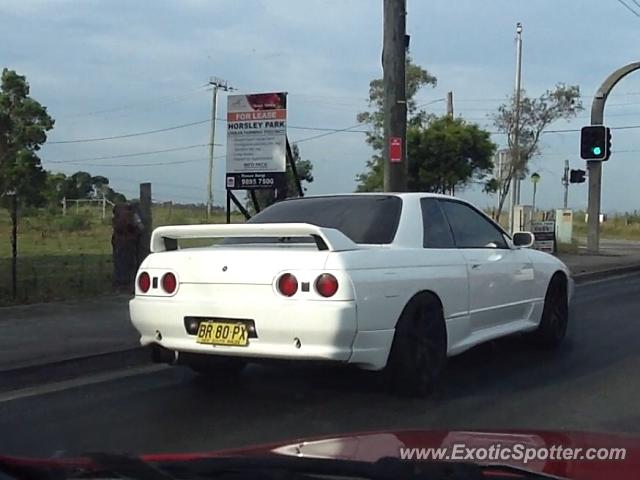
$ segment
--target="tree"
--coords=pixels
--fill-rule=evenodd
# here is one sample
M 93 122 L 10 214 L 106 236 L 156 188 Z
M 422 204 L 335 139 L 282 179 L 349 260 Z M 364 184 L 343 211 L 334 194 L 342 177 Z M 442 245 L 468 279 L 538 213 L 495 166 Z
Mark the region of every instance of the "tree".
M 60 188 L 61 194 L 58 199 L 61 200 L 64 196 L 68 199 L 102 199 L 104 197 L 108 200 L 114 203 L 120 203 L 127 200 L 123 195 L 114 191 L 109 185 L 110 182 L 108 178 L 100 175 L 94 176 L 87 172 L 79 171 L 68 177 L 65 177 Z M 59 176 L 64 174 L 55 174 Z
M 313 164 L 308 160 L 301 159 L 298 144 L 291 144 L 292 155 L 296 166 L 296 169 L 304 191 L 308 188 L 303 182 L 310 183 L 314 180 L 312 172 L 313 170 Z M 257 199 L 261 210 L 276 202 L 275 191 L 272 189 L 262 189 L 256 191 Z M 297 197 L 299 194 L 293 173 L 289 164 L 287 163 L 286 171 L 287 191 L 287 197 Z M 253 209 L 253 203 L 248 195 L 246 204 L 251 212 Z
M 58 173 L 46 172 L 46 178 L 43 195 L 48 206 L 53 207 L 59 205 L 64 195 L 64 186 L 67 178 L 64 173 Z
M 510 161 L 505 165 L 506 169 L 500 179 L 492 179 L 499 196 L 498 207 L 496 218 L 499 220 L 502 209 L 509 192 L 511 183 L 516 171 L 524 175 L 528 172 L 528 164 L 532 157 L 539 153 L 539 138 L 543 131 L 550 125 L 560 119 L 570 119 L 583 110 L 579 86 L 558 83 L 553 90 L 548 90 L 537 98 L 529 98 L 524 90 L 520 93 L 520 112 L 518 124 L 519 152 L 515 144 L 516 120 L 516 111 L 515 96 L 511 97 L 508 102 L 500 106 L 497 112 L 492 117 L 493 123 L 498 131 L 507 135 L 508 143 L 508 157 Z
M 2 72 L 0 88 L 0 201 L 3 206 L 10 206 L 12 229 L 12 293 L 16 296 L 17 243 L 18 209 L 20 205 L 37 205 L 43 201 L 42 191 L 46 181 L 46 173 L 42 168 L 37 152 L 46 141 L 46 132 L 53 128 L 54 121 L 48 114 L 46 108 L 29 96 L 30 88 L 25 77 L 5 68 Z
M 484 183 L 493 168 L 493 156 L 497 146 L 490 140 L 490 133 L 481 129 L 475 124 L 470 124 L 460 117 L 456 119 L 445 116 L 429 121 L 426 127 L 416 126 L 409 127 L 407 137 L 409 180 L 409 191 L 425 191 L 455 195 L 456 190 L 463 188 L 471 182 Z
M 357 114 L 357 122 L 369 124 L 370 130 L 366 135 L 366 141 L 374 150 L 373 156 L 367 163 L 368 172 L 355 176 L 358 183 L 358 191 L 381 191 L 383 187 L 383 160 L 384 134 L 383 130 L 384 114 L 383 108 L 384 100 L 384 87 L 382 78 L 370 81 L 369 90 L 369 106 L 373 110 Z M 419 66 L 412 63 L 411 58 L 407 56 L 406 72 L 407 84 L 406 92 L 407 98 L 407 110 L 409 126 L 421 125 L 430 118 L 429 114 L 416 104 L 415 97 L 419 90 L 426 86 L 435 86 L 438 80 L 426 70 Z
M 63 185 L 63 196 L 69 199 L 88 199 L 93 197 L 94 193 L 94 185 L 93 178 L 90 173 L 83 171 L 79 171 L 66 178 L 66 179 Z

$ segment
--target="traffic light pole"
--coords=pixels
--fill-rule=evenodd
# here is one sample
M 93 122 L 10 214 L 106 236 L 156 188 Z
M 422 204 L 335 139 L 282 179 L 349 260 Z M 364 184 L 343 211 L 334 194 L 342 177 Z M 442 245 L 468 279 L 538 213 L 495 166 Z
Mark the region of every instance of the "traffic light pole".
M 564 176 L 563 176 L 562 180 L 562 184 L 564 187 L 564 198 L 563 207 L 565 211 L 568 207 L 568 198 L 569 176 L 569 160 L 565 160 Z
M 599 224 L 601 201 L 602 161 L 587 161 L 587 166 L 589 181 L 588 204 L 587 210 L 588 216 L 587 251 L 590 253 L 599 253 Z M 614 87 L 623 77 L 636 70 L 640 69 L 640 62 L 634 62 L 618 69 L 614 72 L 605 80 L 597 91 L 594 97 L 591 110 L 591 125 L 603 125 L 604 108 L 607 99 L 611 91 Z

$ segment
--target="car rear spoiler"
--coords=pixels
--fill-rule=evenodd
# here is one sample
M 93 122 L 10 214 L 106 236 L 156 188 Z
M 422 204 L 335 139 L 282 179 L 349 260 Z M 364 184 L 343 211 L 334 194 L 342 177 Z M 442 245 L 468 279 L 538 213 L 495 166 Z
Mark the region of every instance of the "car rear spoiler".
M 214 238 L 247 237 L 311 237 L 315 242 L 318 250 L 339 251 L 355 250 L 359 247 L 350 239 L 338 230 L 305 223 L 271 223 L 259 224 L 222 224 L 171 226 L 164 226 L 156 228 L 152 233 L 150 246 L 151 252 L 155 253 L 177 249 L 177 241 L 181 239 Z

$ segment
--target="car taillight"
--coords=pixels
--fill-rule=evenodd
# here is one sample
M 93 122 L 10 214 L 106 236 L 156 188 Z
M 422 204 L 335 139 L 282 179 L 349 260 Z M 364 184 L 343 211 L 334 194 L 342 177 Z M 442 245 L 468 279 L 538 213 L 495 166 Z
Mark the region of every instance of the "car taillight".
M 166 293 L 171 294 L 175 292 L 177 287 L 177 280 L 174 274 L 170 272 L 165 274 L 162 278 L 162 288 Z
M 322 274 L 316 279 L 315 286 L 316 291 L 322 296 L 327 298 L 333 296 L 337 292 L 338 288 L 338 281 L 333 275 L 329 274 Z
M 151 279 L 148 273 L 144 272 L 139 275 L 138 280 L 138 286 L 140 290 L 142 293 L 146 293 L 149 291 L 151 284 Z
M 289 297 L 294 295 L 298 289 L 298 282 L 295 276 L 289 273 L 284 273 L 278 280 L 277 284 L 279 292 L 282 294 Z

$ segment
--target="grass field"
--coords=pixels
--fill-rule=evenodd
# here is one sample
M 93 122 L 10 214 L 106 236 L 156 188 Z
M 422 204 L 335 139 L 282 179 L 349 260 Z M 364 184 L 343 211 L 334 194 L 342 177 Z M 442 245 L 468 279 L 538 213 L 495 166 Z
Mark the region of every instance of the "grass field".
M 99 209 L 82 209 L 78 212 L 70 212 L 65 216 L 43 212 L 35 212 L 20 219 L 18 238 L 18 266 L 17 299 L 11 299 L 11 272 L 10 221 L 6 211 L 0 209 L 0 305 L 70 299 L 112 293 L 111 278 L 112 273 L 111 218 L 101 220 Z M 153 210 L 154 225 L 208 223 L 204 209 L 157 206 Z M 210 223 L 224 223 L 226 219 L 224 213 L 216 212 Z M 242 217 L 234 214 L 232 221 L 242 221 Z

